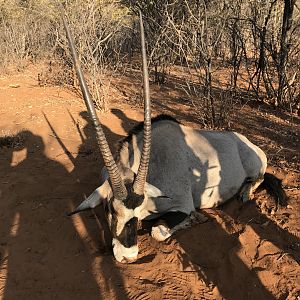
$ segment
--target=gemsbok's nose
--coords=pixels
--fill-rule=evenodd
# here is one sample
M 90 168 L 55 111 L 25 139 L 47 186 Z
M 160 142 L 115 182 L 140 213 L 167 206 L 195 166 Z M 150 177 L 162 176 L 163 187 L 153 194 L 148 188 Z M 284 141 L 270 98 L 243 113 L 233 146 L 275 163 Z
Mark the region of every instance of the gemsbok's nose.
M 137 259 L 137 255 L 136 257 L 132 257 L 128 258 L 124 257 L 123 258 L 121 261 L 121 263 L 132 263 L 136 261 Z

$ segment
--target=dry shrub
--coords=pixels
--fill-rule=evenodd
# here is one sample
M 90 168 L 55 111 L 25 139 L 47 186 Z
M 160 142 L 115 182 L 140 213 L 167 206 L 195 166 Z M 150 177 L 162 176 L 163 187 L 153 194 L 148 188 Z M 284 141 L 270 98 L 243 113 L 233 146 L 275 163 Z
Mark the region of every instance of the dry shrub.
M 164 0 L 151 1 L 145 0 L 121 0 L 117 1 L 99 0 L 69 0 L 64 2 L 68 18 L 84 72 L 94 100 L 98 108 L 105 110 L 108 106 L 113 77 L 116 77 L 128 67 L 127 63 L 134 62 L 135 50 L 140 47 L 139 41 L 138 12 L 141 8 L 144 17 L 149 61 L 149 65 L 154 71 L 154 81 L 160 84 L 166 83 L 172 67 L 182 65 L 186 73 L 196 74 L 191 82 L 186 84 L 185 88 L 192 97 L 198 97 L 197 104 L 211 126 L 219 126 L 225 110 L 228 114 L 238 94 L 249 92 L 255 93 L 257 100 L 264 101 L 292 110 L 299 109 L 300 91 L 299 87 L 300 35 L 300 12 L 295 0 L 288 1 L 270 0 L 263 1 L 257 0 L 248 1 Z M 0 2 L 0 41 L 0 68 L 5 69 L 15 65 L 19 70 L 29 61 L 48 60 L 48 67 L 40 71 L 39 84 L 66 84 L 77 88 L 72 61 L 56 2 L 49 0 L 7 0 Z M 230 71 L 226 83 L 218 84 L 218 77 L 222 68 Z M 246 75 L 248 83 L 246 88 L 239 83 Z M 233 101 L 224 101 L 226 95 L 233 95 Z M 288 4 L 293 10 L 288 14 L 286 8 Z M 216 88 L 222 92 L 215 94 Z M 186 82 L 186 75 L 181 80 Z
M 120 70 L 123 65 L 126 54 L 122 52 L 124 43 L 127 35 L 130 36 L 130 27 L 126 26 L 129 21 L 126 8 L 121 7 L 117 2 L 111 1 L 85 1 L 84 7 L 81 1 L 77 1 L 73 1 L 66 6 L 69 24 L 73 34 L 76 46 L 83 70 L 84 70 L 89 88 L 92 96 L 97 107 L 102 110 L 106 110 L 109 102 L 109 90 L 112 83 L 112 79 Z M 64 68 L 74 75 L 74 71 L 70 70 L 72 64 L 67 41 L 63 32 L 61 32 L 57 51 L 64 53 L 65 57 L 64 61 L 65 63 Z M 76 78 L 73 81 L 76 88 Z
M 4 42 L 0 43 L 0 66 L 3 70 L 7 70 L 12 66 L 16 66 L 19 71 L 29 62 L 45 61 L 47 66 L 39 72 L 39 84 L 60 84 L 71 85 L 77 87 L 73 70 L 73 66 L 64 30 L 60 19 L 59 10 L 55 2 L 48 0 L 9 0 L 0 2 L 0 22 L 2 29 L 0 33 L 0 39 Z M 91 0 L 86 1 L 74 0 L 65 3 L 69 23 L 74 36 L 76 46 L 91 93 L 98 108 L 106 109 L 109 101 L 107 89 L 111 86 L 111 78 L 116 75 L 122 65 L 125 56 L 124 49 L 124 43 L 128 42 L 127 35 L 131 37 L 130 21 L 127 17 L 128 10 L 115 1 Z
M 49 61 L 44 63 L 40 68 L 40 72 L 38 74 L 38 84 L 41 86 L 62 86 L 60 85 L 74 86 L 74 77 L 71 69 L 62 69 L 65 64 L 65 62 L 59 57 L 54 57 L 56 58 L 49 59 Z
M 140 8 L 144 16 L 150 56 L 150 62 L 155 66 L 155 74 L 162 71 L 165 76 L 165 71 L 173 64 L 182 65 L 186 73 L 197 74 L 195 78 L 188 83 L 185 75 L 182 81 L 186 81 L 185 89 L 198 110 L 212 127 L 219 125 L 223 118 L 224 107 L 229 114 L 232 104 L 237 100 L 236 96 L 248 92 L 258 100 L 267 102 L 273 105 L 292 110 L 299 107 L 300 92 L 299 88 L 300 22 L 300 10 L 295 0 L 288 1 L 270 0 L 265 1 L 255 0 L 251 1 L 181 0 L 154 1 L 140 0 L 122 0 L 136 15 Z M 219 85 L 218 78 L 221 69 L 228 69 L 230 73 L 225 84 Z M 240 82 L 244 80 L 245 74 L 248 82 L 248 89 Z M 215 88 L 222 89 L 221 97 L 215 94 Z M 223 101 L 226 95 L 233 97 L 232 101 Z M 157 80 L 161 85 L 166 80 Z
M 49 1 L 35 0 L 37 1 L 28 1 L 8 0 L 0 2 L 0 24 L 1 28 L 0 35 L 0 66 L 2 70 L 7 70 L 13 68 L 20 70 L 30 62 L 35 62 L 40 58 L 44 58 L 53 47 L 54 44 L 57 37 L 53 32 L 53 24 L 52 20 L 53 16 L 53 7 Z
M 13 134 L 12 132 L 8 131 L 3 131 L 3 129 L 0 133 L 0 149 L 3 148 L 8 148 L 15 149 L 23 146 L 24 142 L 24 137 L 18 134 Z

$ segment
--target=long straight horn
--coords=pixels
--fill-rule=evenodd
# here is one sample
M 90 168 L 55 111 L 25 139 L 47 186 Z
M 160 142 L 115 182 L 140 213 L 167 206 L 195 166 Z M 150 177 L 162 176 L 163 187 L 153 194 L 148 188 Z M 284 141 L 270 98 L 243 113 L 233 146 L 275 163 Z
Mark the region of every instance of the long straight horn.
M 139 195 L 142 195 L 144 192 L 144 188 L 148 171 L 149 162 L 150 158 L 151 144 L 151 108 L 150 97 L 149 80 L 147 60 L 146 53 L 145 40 L 144 29 L 141 10 L 140 13 L 140 20 L 141 42 L 142 55 L 143 67 L 143 74 L 144 96 L 144 120 L 143 145 L 140 163 L 135 181 L 133 187 L 134 192 Z
M 115 162 L 106 139 L 104 133 L 97 115 L 83 74 L 81 69 L 80 64 L 75 48 L 74 41 L 67 23 L 64 16 L 64 12 L 61 7 L 61 13 L 64 26 L 67 36 L 68 41 L 74 64 L 79 81 L 81 89 L 87 108 L 96 130 L 96 134 L 99 147 L 106 167 L 110 178 L 114 195 L 117 199 L 122 200 L 126 199 L 127 195 L 127 191 L 123 181 L 120 174 L 119 170 Z

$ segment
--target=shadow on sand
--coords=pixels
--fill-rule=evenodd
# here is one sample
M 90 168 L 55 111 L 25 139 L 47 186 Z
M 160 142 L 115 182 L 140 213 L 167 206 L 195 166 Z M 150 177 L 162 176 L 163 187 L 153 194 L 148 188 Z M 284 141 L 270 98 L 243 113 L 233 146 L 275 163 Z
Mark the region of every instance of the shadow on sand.
M 0 284 L 0 292 L 4 299 L 76 299 L 106 299 L 106 293 L 115 295 L 115 299 L 127 299 L 122 276 L 116 266 L 108 243 L 109 239 L 101 233 L 106 225 L 101 214 L 101 209 L 71 218 L 66 217 L 66 213 L 80 202 L 88 192 L 96 188 L 99 184 L 101 176 L 100 172 L 103 164 L 98 148 L 92 126 L 85 112 L 79 114 L 87 123 L 80 134 L 81 140 L 77 155 L 69 151 L 46 115 L 44 114 L 45 119 L 53 135 L 74 167 L 70 173 L 64 165 L 55 160 L 48 157 L 45 153 L 45 145 L 41 136 L 36 135 L 29 131 L 23 131 L 10 138 L 18 144 L 11 143 L 0 148 L 0 185 L 0 269 L 1 273 Z M 103 128 L 110 142 L 121 138 L 107 128 Z M 92 166 L 87 161 L 93 159 L 96 165 Z

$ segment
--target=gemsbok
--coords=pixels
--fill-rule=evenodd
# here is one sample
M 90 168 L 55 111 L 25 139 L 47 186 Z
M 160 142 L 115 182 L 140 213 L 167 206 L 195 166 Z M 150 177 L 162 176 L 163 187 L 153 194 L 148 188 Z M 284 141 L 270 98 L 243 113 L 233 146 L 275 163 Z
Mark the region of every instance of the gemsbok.
M 98 118 L 85 81 L 76 52 L 73 39 L 64 16 L 63 21 L 83 96 L 96 130 L 97 138 L 101 153 L 104 159 L 103 178 L 102 184 L 69 215 L 93 208 L 103 202 L 112 237 L 113 254 L 118 262 L 131 262 L 136 260 L 138 256 L 137 231 L 138 220 L 159 218 L 166 214 L 180 215 L 175 226 L 171 228 L 161 224 L 152 227 L 152 236 L 161 241 L 171 236 L 176 230 L 186 227 L 195 216 L 196 209 L 215 207 L 237 196 L 244 201 L 251 199 L 253 192 L 263 181 L 277 197 L 280 203 L 286 203 L 286 195 L 281 185 L 281 181 L 271 174 L 266 173 L 267 161 L 265 153 L 240 133 L 225 131 L 211 131 L 195 129 L 184 126 L 171 117 L 161 116 L 153 119 L 151 123 L 149 83 L 142 16 L 140 12 L 140 23 L 143 69 L 144 101 L 144 122 L 134 128 L 122 142 L 116 156 L 112 155 Z M 199 220 L 204 220 L 201 215 L 198 211 Z

